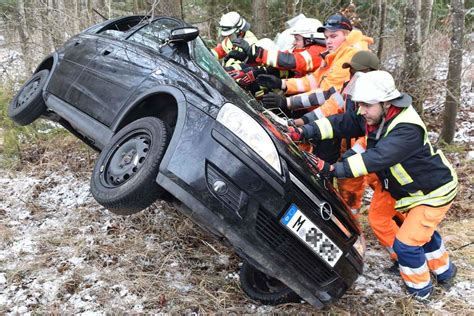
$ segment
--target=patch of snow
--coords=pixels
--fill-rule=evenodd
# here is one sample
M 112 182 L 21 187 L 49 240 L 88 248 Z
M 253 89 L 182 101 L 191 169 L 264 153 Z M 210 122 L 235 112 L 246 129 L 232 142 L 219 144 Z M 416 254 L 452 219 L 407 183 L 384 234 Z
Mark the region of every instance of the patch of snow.
M 78 178 L 66 171 L 62 173 L 52 173 L 46 178 L 18 172 L 14 177 L 5 173 L 0 173 L 0 208 L 6 212 L 0 219 L 0 224 L 8 228 L 9 232 L 0 242 L 0 304 L 5 312 L 12 314 L 25 314 L 38 312 L 37 307 L 60 306 L 60 313 L 74 313 L 88 315 L 102 315 L 109 312 L 125 312 L 150 313 L 173 312 L 181 308 L 170 301 L 163 307 L 151 306 L 146 291 L 138 295 L 128 276 L 130 265 L 137 263 L 136 258 L 128 254 L 118 254 L 114 259 L 100 251 L 106 247 L 113 247 L 113 239 L 108 238 L 111 228 L 126 229 L 123 218 L 112 215 L 94 202 L 89 192 L 89 180 Z M 351 290 L 358 292 L 360 298 L 406 296 L 401 276 L 385 271 L 392 264 L 381 247 L 369 244 L 365 260 L 366 264 L 364 275 L 358 278 Z M 167 272 L 159 276 L 166 289 L 183 295 L 181 302 L 188 302 L 188 294 L 200 289 L 191 283 L 190 272 L 184 272 L 179 260 L 170 259 L 166 264 L 177 271 L 171 273 Z M 472 280 L 463 280 L 455 284 L 447 296 L 456 298 L 474 307 Z M 144 251 L 152 253 L 158 249 L 171 249 L 175 241 L 162 241 L 146 235 L 143 239 Z M 248 313 L 273 313 L 276 307 L 243 303 L 241 307 Z M 226 267 L 231 259 L 227 253 L 214 255 L 210 263 Z M 223 270 L 227 284 L 237 284 L 239 279 L 238 272 Z M 172 216 L 163 210 L 158 209 L 152 213 L 153 217 Z M 150 256 L 143 256 L 143 266 L 156 264 Z M 439 310 L 447 307 L 438 299 L 432 308 Z M 123 279 L 110 278 L 110 271 L 123 275 Z M 46 248 L 49 257 L 43 256 Z

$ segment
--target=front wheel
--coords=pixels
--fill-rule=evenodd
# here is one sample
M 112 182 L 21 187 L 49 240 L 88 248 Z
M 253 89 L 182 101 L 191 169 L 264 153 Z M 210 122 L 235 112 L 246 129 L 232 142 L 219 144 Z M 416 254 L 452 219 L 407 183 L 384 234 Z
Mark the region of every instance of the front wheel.
M 301 302 L 301 298 L 292 290 L 280 281 L 263 273 L 246 261 L 244 261 L 239 274 L 241 286 L 242 290 L 251 298 L 264 304 L 269 305 L 276 305 L 280 304 Z
M 166 124 L 160 119 L 153 117 L 145 117 L 131 123 L 118 132 L 104 148 L 98 158 L 93 171 L 91 181 L 91 193 L 97 202 L 114 213 L 121 215 L 128 215 L 136 213 L 150 205 L 166 191 L 156 183 L 156 179 L 161 161 L 165 153 L 169 140 L 169 133 Z
M 49 75 L 49 70 L 41 70 L 33 75 L 21 88 L 8 107 L 8 115 L 13 121 L 22 126 L 30 124 L 46 112 L 46 106 L 42 94 L 43 90 Z

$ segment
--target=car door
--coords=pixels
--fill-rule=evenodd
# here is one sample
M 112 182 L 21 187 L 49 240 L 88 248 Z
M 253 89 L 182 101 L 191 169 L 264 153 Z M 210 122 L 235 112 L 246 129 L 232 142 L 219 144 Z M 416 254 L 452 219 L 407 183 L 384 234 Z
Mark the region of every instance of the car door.
M 99 54 L 87 65 L 76 83 L 77 89 L 71 90 L 69 98 L 76 107 L 109 127 L 121 109 L 135 89 L 154 71 L 162 64 L 163 55 L 160 51 L 159 46 L 169 35 L 172 28 L 180 26 L 181 22 L 167 18 L 163 18 L 154 21 L 139 29 L 125 40 L 120 40 L 104 35 L 99 34 L 97 44 Z
M 94 35 L 84 33 L 76 36 L 67 41 L 62 50 L 59 51 L 60 59 L 58 66 L 52 74 L 47 89 L 47 91 L 55 95 L 60 98 L 69 102 L 68 97 L 68 93 L 74 83 L 81 75 L 86 66 L 94 59 L 97 53 L 96 38 Z

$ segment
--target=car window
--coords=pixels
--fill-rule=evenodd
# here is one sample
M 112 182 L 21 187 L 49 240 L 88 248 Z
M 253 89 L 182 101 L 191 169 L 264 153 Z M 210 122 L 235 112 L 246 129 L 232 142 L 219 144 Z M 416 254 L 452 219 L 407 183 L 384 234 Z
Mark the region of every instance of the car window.
M 199 66 L 204 70 L 217 78 L 235 91 L 242 92 L 235 82 L 226 72 L 222 66 L 217 59 L 213 56 L 200 37 L 197 37 L 194 41 L 194 50 L 193 48 L 194 59 Z
M 149 47 L 156 50 L 159 50 L 160 45 L 164 43 L 165 40 L 169 38 L 170 33 L 172 29 L 183 25 L 178 21 L 170 19 L 160 19 L 154 21 L 151 23 L 146 25 L 135 32 L 126 40 L 137 42 L 141 44 Z

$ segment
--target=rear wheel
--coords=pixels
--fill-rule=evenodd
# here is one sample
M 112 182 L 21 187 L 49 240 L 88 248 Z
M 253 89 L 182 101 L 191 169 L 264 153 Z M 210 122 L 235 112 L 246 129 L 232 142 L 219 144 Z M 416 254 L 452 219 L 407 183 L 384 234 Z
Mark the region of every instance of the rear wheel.
M 239 274 L 240 278 L 241 288 L 249 297 L 266 305 L 277 305 L 279 304 L 301 302 L 301 298 L 292 290 L 280 281 L 261 272 L 249 263 L 244 261 Z
M 91 180 L 91 192 L 97 202 L 116 214 L 123 215 L 133 214 L 149 206 L 166 191 L 155 182 L 159 167 L 169 141 L 169 132 L 164 122 L 154 117 L 146 117 L 135 121 L 126 126 L 115 135 L 102 151 L 95 165 Z
M 18 124 L 23 126 L 30 124 L 46 112 L 46 106 L 42 94 L 46 82 L 49 75 L 49 70 L 41 70 L 33 75 L 21 88 L 8 107 L 8 116 Z

